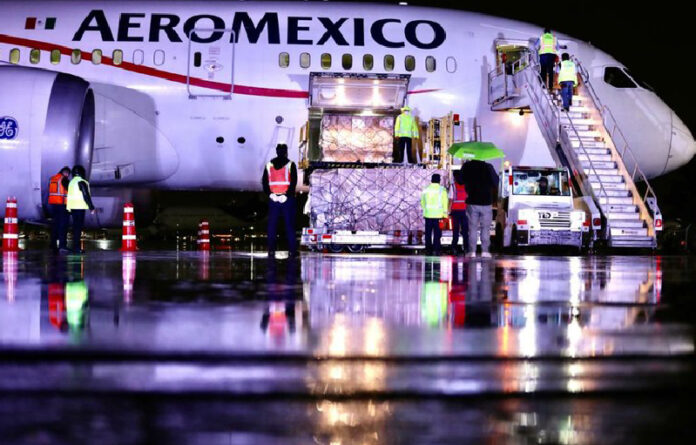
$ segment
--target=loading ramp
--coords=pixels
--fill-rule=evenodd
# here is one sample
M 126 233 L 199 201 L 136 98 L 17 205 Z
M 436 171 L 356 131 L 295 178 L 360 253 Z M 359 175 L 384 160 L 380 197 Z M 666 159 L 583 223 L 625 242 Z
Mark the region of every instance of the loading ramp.
M 657 198 L 610 109 L 602 103 L 592 86 L 589 74 L 580 61 L 574 58 L 579 73 L 580 81 L 570 111 L 562 111 L 560 97 L 544 88 L 537 55 L 531 51 L 507 69 L 492 71 L 489 75 L 489 103 L 493 111 L 505 111 L 513 109 L 530 109 L 534 115 L 552 156 L 559 166 L 567 167 L 573 174 L 578 193 L 591 199 L 601 211 L 601 221 L 593 221 L 596 240 L 605 242 L 609 247 L 644 248 L 655 248 L 657 244 L 657 234 L 662 228 L 662 217 L 657 204 Z M 643 193 L 635 185 L 640 182 Z

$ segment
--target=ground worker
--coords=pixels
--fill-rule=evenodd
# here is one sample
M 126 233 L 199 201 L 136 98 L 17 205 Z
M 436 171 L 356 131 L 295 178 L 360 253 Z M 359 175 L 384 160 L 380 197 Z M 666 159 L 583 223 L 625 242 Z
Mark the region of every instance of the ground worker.
M 539 62 L 541 69 L 542 84 L 550 91 L 553 89 L 554 81 L 554 66 L 556 62 L 558 47 L 558 43 L 556 37 L 551 32 L 549 28 L 545 28 L 537 43 L 537 48 L 539 56 Z
M 453 171 L 454 179 L 453 184 L 452 197 L 450 213 L 452 224 L 453 235 L 452 242 L 452 250 L 454 254 L 463 253 L 468 252 L 468 220 L 466 212 L 466 201 L 467 195 L 463 176 L 460 170 Z M 458 247 L 460 232 L 463 240 L 463 250 Z
M 489 248 L 490 244 L 490 228 L 492 221 L 492 204 L 495 199 L 498 182 L 498 177 L 493 167 L 486 162 L 478 160 L 468 160 L 461 168 L 467 195 L 466 201 L 467 205 L 466 209 L 469 227 L 469 237 L 467 257 L 476 257 L 477 242 L 480 235 L 481 243 L 481 257 L 490 258 Z
M 296 208 L 294 196 L 297 182 L 297 169 L 295 163 L 289 160 L 287 144 L 278 144 L 276 148 L 277 157 L 273 158 L 266 166 L 262 178 L 263 190 L 270 196 L 268 222 L 268 256 L 274 259 L 276 250 L 276 241 L 278 221 L 282 217 L 284 221 L 290 257 L 298 256 L 295 234 L 295 222 Z
M 56 174 L 49 179 L 48 193 L 48 197 L 47 201 L 49 214 L 51 218 L 51 231 L 50 242 L 51 249 L 55 252 L 61 249 L 67 251 L 67 240 L 68 214 L 66 208 L 67 193 L 69 182 L 70 168 L 65 166 Z
M 404 150 L 406 151 L 408 162 L 412 164 L 416 163 L 415 157 L 412 149 L 413 145 L 413 139 L 419 139 L 419 132 L 417 123 L 415 118 L 411 113 L 411 109 L 409 106 L 405 106 L 401 109 L 402 113 L 396 118 L 394 130 L 395 137 L 397 138 L 397 147 L 393 157 L 393 163 L 402 163 L 404 158 Z
M 447 217 L 448 201 L 448 195 L 446 189 L 440 185 L 441 176 L 437 173 L 432 175 L 431 180 L 431 184 L 423 190 L 421 197 L 421 204 L 425 221 L 425 243 L 426 255 L 439 255 L 441 250 L 441 235 L 440 220 Z
M 572 99 L 574 88 L 577 84 L 577 72 L 575 63 L 571 60 L 568 53 L 563 53 L 561 63 L 559 69 L 559 75 L 558 79 L 561 87 L 561 95 L 563 106 L 563 111 L 568 112 L 572 103 Z
M 95 213 L 95 209 L 91 199 L 89 183 L 85 178 L 86 174 L 84 167 L 80 165 L 75 165 L 72 171 L 73 177 L 68 186 L 67 201 L 67 210 L 72 218 L 73 252 L 80 253 L 84 253 L 80 245 L 82 230 L 84 226 L 85 213 L 88 208 L 93 215 Z

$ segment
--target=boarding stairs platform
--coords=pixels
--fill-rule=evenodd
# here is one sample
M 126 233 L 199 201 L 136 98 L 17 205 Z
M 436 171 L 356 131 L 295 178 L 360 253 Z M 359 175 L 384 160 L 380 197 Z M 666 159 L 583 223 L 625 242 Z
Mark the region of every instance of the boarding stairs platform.
M 502 96 L 489 98 L 493 110 L 503 110 L 528 108 L 532 111 L 556 162 L 569 168 L 582 194 L 591 198 L 602 213 L 602 224 L 596 235 L 611 247 L 622 248 L 655 248 L 657 244 L 657 233 L 662 227 L 662 219 L 654 191 L 638 165 L 637 161 L 610 110 L 602 104 L 592 87 L 588 73 L 579 61 L 575 61 L 581 80 L 568 112 L 562 110 L 560 94 L 556 93 L 551 94 L 544 88 L 535 54 L 531 53 L 513 70 L 514 76 L 506 75 L 504 90 L 513 92 L 510 98 Z M 635 183 L 641 183 L 642 193 Z

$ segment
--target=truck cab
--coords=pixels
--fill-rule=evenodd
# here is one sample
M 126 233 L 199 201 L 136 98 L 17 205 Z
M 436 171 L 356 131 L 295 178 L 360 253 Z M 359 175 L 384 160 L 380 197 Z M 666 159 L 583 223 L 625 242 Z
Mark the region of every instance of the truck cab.
M 528 246 L 566 246 L 575 248 L 579 251 L 588 244 L 590 228 L 590 214 L 585 207 L 585 200 L 574 198 L 569 181 L 569 174 L 567 168 L 532 167 L 512 166 L 507 165 L 501 176 L 498 209 L 496 217 L 496 242 L 500 248 L 514 248 Z

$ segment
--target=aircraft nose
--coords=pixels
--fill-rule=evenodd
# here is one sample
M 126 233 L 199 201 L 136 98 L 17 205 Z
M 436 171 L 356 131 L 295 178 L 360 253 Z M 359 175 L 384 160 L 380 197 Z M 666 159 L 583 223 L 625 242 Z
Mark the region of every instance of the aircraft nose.
M 688 128 L 676 114 L 672 111 L 672 127 L 671 144 L 666 171 L 671 171 L 689 162 L 696 154 L 696 141 Z

